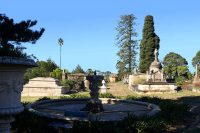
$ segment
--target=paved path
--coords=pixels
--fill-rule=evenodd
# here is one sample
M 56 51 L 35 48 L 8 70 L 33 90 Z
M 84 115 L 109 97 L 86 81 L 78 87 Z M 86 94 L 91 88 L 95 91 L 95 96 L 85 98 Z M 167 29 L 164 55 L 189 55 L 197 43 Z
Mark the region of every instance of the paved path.
M 122 82 L 119 82 L 115 83 L 110 83 L 106 86 L 108 86 L 108 93 L 110 93 L 114 95 L 115 96 L 123 96 L 134 95 L 136 94 L 132 91 L 128 89 L 128 84 L 123 84 Z

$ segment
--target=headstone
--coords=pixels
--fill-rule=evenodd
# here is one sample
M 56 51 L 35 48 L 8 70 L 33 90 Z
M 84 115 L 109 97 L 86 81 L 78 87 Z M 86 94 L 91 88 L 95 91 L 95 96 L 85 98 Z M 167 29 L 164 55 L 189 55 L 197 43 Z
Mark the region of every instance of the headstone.
M 89 90 L 90 83 L 86 78 L 85 76 L 84 79 L 84 86 L 86 90 Z
M 64 69 L 62 72 L 62 80 L 63 80 L 67 79 L 66 74 Z
M 105 80 L 102 80 L 101 93 L 107 93 L 107 87 L 105 85 Z

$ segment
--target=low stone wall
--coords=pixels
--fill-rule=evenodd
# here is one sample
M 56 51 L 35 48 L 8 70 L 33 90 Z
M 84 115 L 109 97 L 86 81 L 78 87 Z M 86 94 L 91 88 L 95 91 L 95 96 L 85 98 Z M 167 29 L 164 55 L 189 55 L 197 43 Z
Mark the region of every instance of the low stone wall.
M 143 84 L 139 84 L 137 85 L 133 85 L 132 88 L 133 91 L 146 93 L 149 92 L 175 92 L 177 87 L 178 86 L 176 86 L 173 84 L 155 85 L 157 84 L 147 84 L 141 85 Z

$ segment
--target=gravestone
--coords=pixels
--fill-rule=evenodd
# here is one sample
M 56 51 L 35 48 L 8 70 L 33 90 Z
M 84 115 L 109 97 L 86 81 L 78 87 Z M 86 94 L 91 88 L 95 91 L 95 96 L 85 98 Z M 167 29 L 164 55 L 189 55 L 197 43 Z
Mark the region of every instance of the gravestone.
M 107 87 L 105 85 L 105 80 L 102 80 L 102 84 L 101 88 L 100 92 L 101 90 L 101 94 L 106 93 L 107 93 Z

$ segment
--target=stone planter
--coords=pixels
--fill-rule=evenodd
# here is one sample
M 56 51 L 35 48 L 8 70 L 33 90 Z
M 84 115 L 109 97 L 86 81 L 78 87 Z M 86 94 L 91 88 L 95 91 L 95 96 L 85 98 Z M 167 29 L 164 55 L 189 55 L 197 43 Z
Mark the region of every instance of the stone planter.
M 23 77 L 26 69 L 28 68 L 37 66 L 37 65 L 34 61 L 29 59 L 25 59 L 10 57 L 6 57 L 2 56 L 4 57 L 0 57 L 0 133 L 6 133 L 10 132 L 10 123 L 14 121 L 13 115 L 17 114 L 23 111 L 25 109 L 24 108 L 21 103 L 21 93 L 23 89 Z

